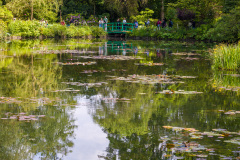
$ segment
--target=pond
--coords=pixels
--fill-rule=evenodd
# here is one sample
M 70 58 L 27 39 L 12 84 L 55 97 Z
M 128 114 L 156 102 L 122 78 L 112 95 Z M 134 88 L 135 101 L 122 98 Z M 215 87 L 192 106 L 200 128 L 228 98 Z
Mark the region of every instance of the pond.
M 33 40 L 0 42 L 0 88 L 0 159 L 69 159 L 74 160 L 119 159 L 235 159 L 240 157 L 240 101 L 239 97 L 240 83 L 239 72 L 223 71 L 212 70 L 212 60 L 208 57 L 214 44 L 198 42 L 160 41 L 112 40 L 73 40 Z

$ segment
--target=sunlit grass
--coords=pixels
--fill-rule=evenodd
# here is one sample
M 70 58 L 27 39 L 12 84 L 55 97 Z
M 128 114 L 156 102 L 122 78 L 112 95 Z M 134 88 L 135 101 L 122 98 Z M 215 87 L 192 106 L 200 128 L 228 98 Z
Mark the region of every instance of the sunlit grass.
M 239 69 L 240 65 L 240 41 L 238 44 L 230 45 L 220 44 L 222 45 L 217 45 L 214 49 L 212 54 L 213 62 L 213 68 L 218 69 L 232 70 L 236 70 Z

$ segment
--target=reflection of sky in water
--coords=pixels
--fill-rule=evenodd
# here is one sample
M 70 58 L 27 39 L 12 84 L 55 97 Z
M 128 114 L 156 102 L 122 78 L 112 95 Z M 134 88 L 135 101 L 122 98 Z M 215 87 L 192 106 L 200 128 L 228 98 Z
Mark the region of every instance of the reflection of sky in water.
M 94 160 L 99 159 L 98 155 L 102 156 L 107 154 L 106 153 L 105 151 L 109 144 L 109 140 L 107 138 L 107 134 L 105 134 L 99 126 L 93 122 L 92 116 L 88 113 L 88 109 L 91 104 L 91 100 L 79 96 L 78 98 L 77 96 L 77 103 L 78 105 L 72 111 L 74 115 L 75 123 L 77 127 L 74 132 L 75 137 L 76 138 L 72 140 L 74 144 L 73 148 L 71 148 L 72 152 L 73 153 L 68 153 L 67 156 L 63 156 L 63 155 L 58 153 L 58 157 L 63 159 L 64 160 Z M 39 153 L 34 156 L 33 160 L 40 160 L 41 154 L 42 153 Z
M 108 146 L 109 142 L 107 138 L 107 134 L 105 134 L 99 126 L 93 122 L 93 120 L 91 116 L 88 112 L 88 108 L 87 108 L 90 104 L 91 103 L 89 99 L 86 99 L 86 97 L 77 97 L 78 106 L 76 108 L 74 112 L 74 115 L 76 119 L 76 124 L 78 127 L 75 131 L 75 135 L 74 146 L 72 150 L 73 152 L 68 154 L 64 159 L 79 160 L 94 160 L 98 159 L 98 155 L 103 155 L 105 151 Z

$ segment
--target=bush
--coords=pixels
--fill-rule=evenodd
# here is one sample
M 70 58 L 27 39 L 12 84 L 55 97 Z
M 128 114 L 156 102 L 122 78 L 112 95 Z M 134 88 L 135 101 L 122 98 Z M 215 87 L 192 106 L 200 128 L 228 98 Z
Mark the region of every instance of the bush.
M 6 22 L 9 23 L 13 18 L 12 12 L 6 9 L 8 8 L 4 7 L 1 7 L 0 5 L 0 19 L 1 19 Z
M 233 9 L 229 14 L 225 15 L 217 21 L 213 28 L 209 30 L 206 34 L 206 38 L 214 41 L 218 41 L 222 42 L 223 41 L 236 42 L 240 37 L 240 7 Z
M 146 27 L 141 27 L 137 29 L 133 30 L 133 32 L 128 34 L 128 36 L 147 37 L 155 37 L 159 39 L 172 39 L 176 40 L 183 39 L 189 39 L 204 40 L 206 39 L 205 35 L 210 27 L 209 25 L 201 25 L 201 26 L 195 29 L 189 28 L 191 29 L 188 29 L 184 27 L 179 28 L 179 29 L 175 27 L 174 28 L 170 28 L 166 27 L 167 28 L 161 28 L 159 31 L 156 26 Z
M 9 26 L 9 31 L 12 35 L 26 37 L 38 37 L 40 35 L 40 31 L 39 30 L 40 24 L 36 21 L 27 21 L 15 20 L 17 21 L 13 21 L 9 24 L 8 28 Z
M 25 21 L 15 20 L 17 21 L 12 21 L 9 25 L 9 31 L 12 35 L 16 36 L 27 37 L 38 37 L 42 35 L 46 37 L 72 37 L 83 37 L 92 35 L 96 37 L 100 37 L 102 35 L 106 35 L 106 33 L 103 29 L 98 27 L 80 26 L 76 26 L 72 25 L 68 27 L 59 24 L 55 24 L 49 25 L 46 27 L 39 24 L 39 22 L 35 21 Z M 1 30 L 0 29 L 0 34 L 4 33 L 6 33 Z M 4 23 L 1 24 L 0 20 L 0 25 L 3 25 Z M 3 28 L 5 27 L 0 27 Z
M 91 27 L 92 33 L 92 34 L 94 37 L 98 37 L 106 35 L 106 33 L 103 28 L 97 27 Z
M 5 22 L 1 20 L 0 21 L 0 39 L 3 39 L 5 36 L 7 32 L 7 26 L 6 22 Z

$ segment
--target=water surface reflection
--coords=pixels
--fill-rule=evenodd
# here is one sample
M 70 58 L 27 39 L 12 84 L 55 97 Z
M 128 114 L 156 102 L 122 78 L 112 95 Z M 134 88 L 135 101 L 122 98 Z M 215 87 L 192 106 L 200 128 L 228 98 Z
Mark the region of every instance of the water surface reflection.
M 0 159 L 121 159 L 173 159 L 194 157 L 192 159 L 203 158 L 234 158 L 239 156 L 239 115 L 239 77 L 237 72 L 219 72 L 211 69 L 211 62 L 208 58 L 208 50 L 214 44 L 179 42 L 114 41 L 84 40 L 67 40 L 61 41 L 48 40 L 44 41 L 15 41 L 1 44 L 0 81 L 1 90 L 0 119 L 1 130 Z

